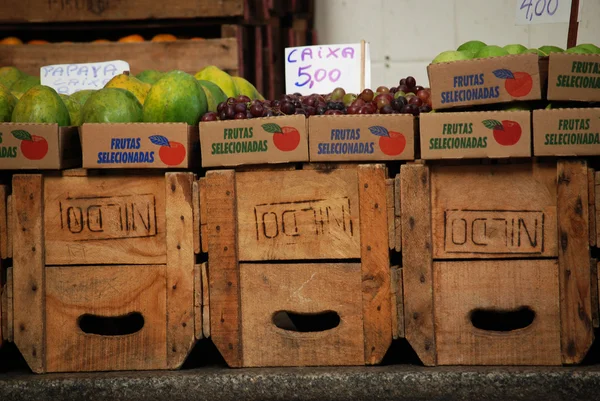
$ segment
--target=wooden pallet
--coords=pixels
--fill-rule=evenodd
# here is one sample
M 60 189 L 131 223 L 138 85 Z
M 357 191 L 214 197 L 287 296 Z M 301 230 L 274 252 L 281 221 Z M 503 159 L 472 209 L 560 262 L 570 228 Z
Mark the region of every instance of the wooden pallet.
M 425 365 L 553 365 L 578 363 L 584 358 L 593 340 L 591 293 L 590 244 L 595 240 L 589 234 L 589 189 L 592 175 L 585 161 L 561 161 L 557 162 L 485 165 L 410 164 L 402 166 L 400 192 L 402 208 L 402 235 L 405 332 L 407 339 Z
M 142 171 L 135 173 L 68 170 L 61 174 L 33 174 L 13 176 L 9 213 L 9 239 L 13 244 L 7 255 L 13 258 L 13 335 L 15 343 L 33 372 L 171 369 L 181 366 L 196 340 L 202 337 L 202 319 L 197 314 L 202 305 L 201 266 L 195 266 L 194 245 L 200 241 L 194 237 L 193 173 L 161 173 Z
M 306 164 L 305 169 L 270 168 L 264 171 L 244 171 L 224 170 L 210 171 L 199 182 L 202 250 L 208 253 L 211 338 L 230 367 L 376 364 L 381 361 L 400 325 L 395 314 L 397 296 L 389 296 L 392 290 L 389 251 L 400 247 L 393 192 L 394 180 L 387 179 L 384 165 L 350 165 L 333 168 Z M 305 318 L 314 322 L 327 316 L 338 322 L 324 328 L 303 330 L 295 318 Z

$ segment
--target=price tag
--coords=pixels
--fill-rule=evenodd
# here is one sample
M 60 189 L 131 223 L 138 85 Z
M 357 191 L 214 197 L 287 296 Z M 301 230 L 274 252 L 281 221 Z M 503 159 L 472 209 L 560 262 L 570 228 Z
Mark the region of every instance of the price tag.
M 69 95 L 80 90 L 89 89 L 100 89 L 116 75 L 130 70 L 128 63 L 120 60 L 112 61 L 92 63 L 68 64 L 53 65 L 41 67 L 40 74 L 41 84 L 52 87 L 59 93 Z
M 325 45 L 285 48 L 285 61 L 286 93 L 293 93 L 298 92 L 304 95 L 315 93 L 322 94 L 330 93 L 337 87 L 342 87 L 348 92 L 359 93 L 366 87 L 370 87 L 370 60 L 369 43 L 363 42 L 356 44 Z
M 547 23 L 562 23 L 569 22 L 572 0 L 517 0 L 516 9 L 516 25 L 542 24 Z

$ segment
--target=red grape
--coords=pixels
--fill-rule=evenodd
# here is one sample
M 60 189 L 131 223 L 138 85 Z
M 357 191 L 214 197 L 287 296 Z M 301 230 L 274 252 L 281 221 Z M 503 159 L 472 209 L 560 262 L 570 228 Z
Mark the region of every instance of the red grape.
M 419 97 L 415 96 L 414 96 L 409 99 L 409 104 L 412 104 L 418 106 L 416 107 L 420 107 L 423 103 L 423 102 Z
M 231 97 L 229 97 L 226 101 L 226 102 L 228 105 L 233 104 L 237 103 L 236 102 L 235 98 Z
M 410 76 L 409 75 L 406 79 L 406 85 L 411 88 L 414 88 L 416 85 L 416 81 L 414 77 Z
M 357 98 L 352 104 L 353 105 L 355 105 L 359 107 L 365 106 L 366 102 L 366 101 L 361 98 Z
M 229 104 L 224 110 L 228 119 L 233 119 L 236 113 L 235 108 L 232 104 Z
M 234 115 L 234 119 L 246 119 L 247 117 L 246 118 L 246 113 L 243 113 L 239 112 L 241 113 L 237 113 Z
M 377 109 L 381 109 L 385 106 L 387 106 L 391 104 L 390 100 L 387 97 L 380 95 L 376 97 L 376 103 Z
M 376 113 L 377 109 L 377 107 L 375 103 L 372 102 L 367 104 L 364 107 L 368 108 L 369 114 L 373 114 Z
M 290 102 L 285 102 L 281 104 L 280 109 L 284 114 L 289 115 L 295 114 L 296 110 L 296 107 Z
M 247 109 L 246 104 L 244 103 L 236 103 L 234 107 L 236 113 L 245 113 Z
M 239 95 L 236 99 L 237 103 L 247 103 L 251 101 L 251 100 L 248 96 L 244 95 Z
M 227 105 L 227 103 L 226 102 L 222 102 L 218 104 L 217 108 L 217 112 L 220 113 Z
M 359 96 L 362 99 L 366 102 L 370 102 L 373 100 L 374 96 L 374 94 L 372 90 L 370 89 L 364 89 Z
M 395 111 L 394 110 L 389 104 L 384 106 L 380 109 L 380 113 L 383 114 L 391 114 Z
M 250 112 L 251 112 L 253 116 L 258 117 L 264 116 L 263 115 L 265 108 L 262 104 L 258 103 L 259 104 L 255 104 L 250 107 Z
M 218 120 L 218 116 L 217 113 L 213 112 L 207 112 L 202 116 L 201 121 L 216 121 Z
M 372 114 L 369 109 L 368 106 L 364 106 L 360 107 L 357 114 Z
M 417 97 L 418 97 L 424 102 L 425 102 L 429 99 L 430 95 L 429 94 L 426 90 L 422 89 L 417 92 Z
M 381 93 L 389 93 L 390 91 L 390 89 L 388 87 L 384 86 L 379 86 L 376 91 L 376 92 Z
M 359 109 L 359 106 L 355 105 L 350 105 L 347 109 L 347 114 L 357 114 Z

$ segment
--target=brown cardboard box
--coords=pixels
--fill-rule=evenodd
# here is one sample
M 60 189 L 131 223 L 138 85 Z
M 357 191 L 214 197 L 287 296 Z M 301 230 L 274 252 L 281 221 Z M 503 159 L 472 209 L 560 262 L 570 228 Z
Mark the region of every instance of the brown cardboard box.
M 579 54 L 553 53 L 549 56 L 548 91 L 548 100 L 554 100 L 595 101 L 600 101 L 600 54 Z
M 491 111 L 487 112 L 461 112 L 431 113 L 421 114 L 420 123 L 421 158 L 426 159 L 494 158 L 525 157 L 531 157 L 531 113 L 527 111 Z
M 313 116 L 309 118 L 309 138 L 310 160 L 315 162 L 334 161 L 368 161 L 391 160 L 414 160 L 415 152 L 415 118 L 411 115 L 378 115 L 349 115 Z
M 83 124 L 81 128 L 81 137 L 84 168 L 190 168 L 193 164 L 198 162 L 198 127 L 181 123 L 95 123 L 91 124 Z
M 533 128 L 534 156 L 581 156 L 600 155 L 600 108 L 590 108 L 572 109 L 537 110 L 533 111 Z
M 260 118 L 252 119 L 200 122 L 200 137 L 202 160 L 202 167 L 225 166 L 232 166 L 252 164 L 261 164 L 295 162 L 308 162 L 308 143 L 307 120 L 304 115 L 287 116 Z
M 522 54 L 516 55 L 433 64 L 428 65 L 428 73 L 430 82 L 433 110 L 477 105 L 541 99 L 547 75 L 547 60 L 534 54 Z
M 81 150 L 77 127 L 60 127 L 56 124 L 12 123 L 0 123 L 0 169 L 4 170 L 19 169 L 41 169 L 54 170 L 79 166 L 81 162 Z

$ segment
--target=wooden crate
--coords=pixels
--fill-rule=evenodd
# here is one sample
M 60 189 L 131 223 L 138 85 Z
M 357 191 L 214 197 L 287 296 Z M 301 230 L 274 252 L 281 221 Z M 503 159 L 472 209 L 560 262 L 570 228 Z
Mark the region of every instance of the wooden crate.
M 193 173 L 117 172 L 88 172 L 84 170 L 68 170 L 61 174 L 13 175 L 11 202 L 12 222 L 9 226 L 13 261 L 14 341 L 32 370 L 39 372 L 170 369 L 180 367 L 202 331 L 201 316 L 196 315 L 198 299 L 201 295 L 200 267 L 195 265 L 194 246 L 200 239 L 194 240 Z
M 405 335 L 425 365 L 554 365 L 580 363 L 594 340 L 591 295 L 590 243 L 594 241 L 589 234 L 589 190 L 592 174 L 585 161 L 561 161 L 555 162 L 514 164 L 480 165 L 414 164 L 402 166 L 400 192 L 402 208 L 402 233 Z
M 10 341 L 13 339 L 8 335 L 13 332 L 11 326 L 9 329 L 9 323 L 12 326 L 12 279 L 12 269 L 5 269 L 6 261 L 2 259 L 7 258 L 8 245 L 7 236 L 7 203 L 8 189 L 6 185 L 0 185 L 0 348 L 5 341 Z
M 217 1 L 201 0 L 176 0 L 169 2 L 167 7 L 164 3 L 160 3 L 149 0 L 111 1 L 97 0 L 4 0 L 0 5 L 0 23 L 47 22 L 102 21 L 161 19 L 180 18 L 184 19 L 189 18 L 224 17 L 242 16 L 244 11 L 243 0 L 221 0 Z
M 394 180 L 387 179 L 384 165 L 339 166 L 335 168 L 308 165 L 302 170 L 274 168 L 264 171 L 246 171 L 222 170 L 210 171 L 199 181 L 202 249 L 208 252 L 211 338 L 230 367 L 376 364 L 381 361 L 398 329 L 398 323 L 393 329 L 392 320 L 396 297 L 391 295 L 390 249 L 399 248 L 399 235 L 393 197 Z M 304 330 L 296 319 L 304 317 L 314 323 L 314 327 Z M 315 322 L 321 318 L 326 321 L 322 327 Z

